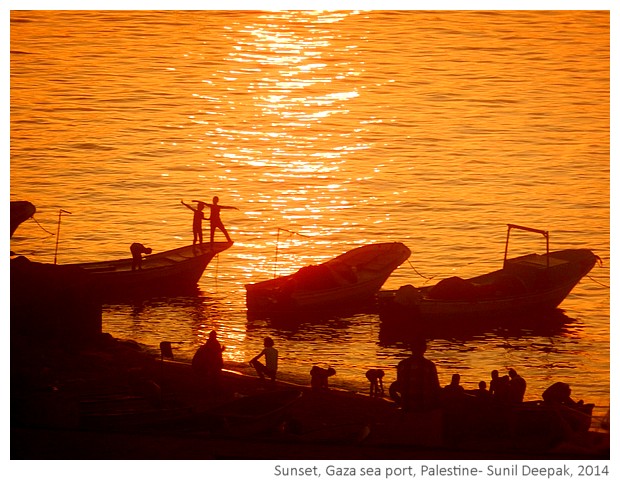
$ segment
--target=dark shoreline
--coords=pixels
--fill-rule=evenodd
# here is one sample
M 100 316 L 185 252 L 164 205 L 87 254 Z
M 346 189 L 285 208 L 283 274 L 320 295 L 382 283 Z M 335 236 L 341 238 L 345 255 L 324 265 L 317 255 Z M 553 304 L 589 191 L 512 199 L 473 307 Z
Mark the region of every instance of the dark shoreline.
M 163 361 L 134 343 L 117 340 L 104 333 L 96 339 L 84 344 L 63 344 L 58 341 L 35 340 L 25 337 L 13 337 L 11 343 L 11 460 L 53 459 L 60 460 L 89 459 L 112 460 L 124 459 L 333 460 L 428 459 L 446 460 L 487 459 L 609 459 L 609 433 L 591 433 L 552 445 L 542 439 L 539 443 L 516 438 L 496 439 L 467 439 L 447 442 L 442 437 L 441 418 L 428 416 L 415 419 L 406 418 L 390 400 L 337 389 L 314 393 L 308 386 L 279 381 L 272 385 L 240 372 L 224 371 L 218 395 L 205 388 L 186 362 Z M 247 426 L 216 430 L 192 429 L 181 432 L 164 428 L 133 429 L 121 422 L 113 425 L 97 424 L 97 428 L 84 428 L 84 418 L 108 418 L 104 415 L 92 416 L 92 411 L 117 418 L 119 411 L 131 408 L 132 414 L 151 415 L 155 424 L 170 412 L 182 409 L 203 412 L 236 399 L 268 392 L 294 390 L 301 392 L 301 399 L 291 405 L 283 417 L 250 433 L 242 433 Z M 411 431 L 423 431 L 424 435 L 392 435 L 393 430 L 411 424 Z

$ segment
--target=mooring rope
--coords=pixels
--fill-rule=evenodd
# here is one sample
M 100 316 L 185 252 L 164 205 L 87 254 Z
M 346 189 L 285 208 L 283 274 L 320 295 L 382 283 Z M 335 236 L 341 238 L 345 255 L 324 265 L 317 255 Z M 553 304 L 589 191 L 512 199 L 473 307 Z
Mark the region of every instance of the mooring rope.
M 603 283 L 593 278 L 589 275 L 587 275 L 585 276 L 594 282 L 606 288 L 610 288 L 610 286 Z M 600 267 L 603 267 L 603 262 L 601 258 L 597 255 L 595 255 L 595 256 L 598 261 Z
M 585 276 L 594 282 L 606 288 L 610 288 L 610 286 L 603 283 L 593 278 L 589 275 L 587 275 Z
M 218 282 L 219 262 L 219 254 L 216 254 L 215 258 L 216 258 L 215 278 L 215 286 L 217 290 Z
M 431 276 L 433 277 L 428 277 L 420 273 L 413 265 L 410 260 L 407 260 L 408 263 L 413 270 L 421 277 L 426 279 L 427 281 L 432 279 L 435 278 L 436 275 Z
M 42 230 L 49 234 L 49 236 L 54 236 L 55 234 L 47 230 L 38 222 L 34 216 L 30 217 Z
M 296 235 L 307 238 L 313 238 L 309 236 L 302 234 L 298 232 L 283 228 L 279 227 L 277 227 L 276 249 L 275 249 L 274 272 L 274 278 L 278 277 L 277 276 L 277 271 L 278 253 L 279 247 L 280 231 L 284 231 L 289 233 L 289 236 Z
M 37 220 L 34 216 L 30 216 L 28 220 L 33 220 L 36 224 L 36 225 L 49 235 L 41 238 L 35 238 L 36 242 L 43 242 L 52 236 L 55 236 L 55 234 L 45 229 Z M 39 250 L 31 250 L 28 252 L 16 252 L 11 249 L 11 256 L 33 256 L 35 257 L 39 255 Z M 39 248 L 41 248 L 40 246 L 39 244 Z

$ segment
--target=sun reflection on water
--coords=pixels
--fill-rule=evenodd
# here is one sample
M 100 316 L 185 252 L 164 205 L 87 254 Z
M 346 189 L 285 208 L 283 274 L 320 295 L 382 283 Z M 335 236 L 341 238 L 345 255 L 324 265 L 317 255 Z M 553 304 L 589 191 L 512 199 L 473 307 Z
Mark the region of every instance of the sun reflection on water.
M 75 213 L 63 226 L 62 261 L 88 261 L 127 255 L 127 238 L 138 238 L 166 249 L 191 240 L 191 218 L 179 213 L 179 198 L 220 193 L 224 202 L 241 209 L 224 217 L 236 245 L 208 268 L 200 287 L 217 298 L 179 312 L 164 307 L 148 308 L 117 330 L 156 345 L 160 332 L 186 338 L 220 329 L 231 360 L 241 348 L 259 346 L 265 325 L 244 337 L 244 284 L 267 279 L 328 258 L 359 244 L 387 239 L 403 241 L 415 250 L 412 260 L 423 274 L 467 276 L 501 260 L 504 221 L 521 222 L 553 230 L 559 242 L 608 250 L 608 44 L 608 20 L 603 13 L 498 12 L 488 16 L 475 12 L 227 12 L 203 14 L 192 12 L 131 12 L 120 22 L 116 12 L 21 12 L 11 14 L 36 20 L 11 24 L 12 46 L 22 53 L 11 55 L 11 184 L 17 194 L 34 196 L 43 225 L 53 231 L 56 219 L 51 213 L 58 205 Z M 325 352 L 340 358 L 342 376 L 380 353 L 394 359 L 401 351 L 388 345 L 377 350 L 371 324 L 356 320 L 344 322 L 348 333 L 356 335 L 356 348 Z M 567 310 L 581 313 L 588 328 L 576 335 L 594 345 L 588 331 L 608 342 L 608 297 L 596 305 L 586 283 L 566 303 Z M 299 365 L 324 344 L 315 341 L 315 324 L 286 347 L 297 348 Z M 27 235 L 39 239 L 37 261 L 53 259 L 53 246 L 34 225 Z M 485 341 L 465 343 L 480 349 L 479 365 L 498 361 L 495 342 L 484 354 Z M 405 281 L 421 284 L 426 281 L 397 270 L 389 287 Z M 285 227 L 311 238 L 278 236 L 277 227 Z M 561 338 L 562 356 L 573 355 L 573 346 Z M 338 337 L 341 329 L 321 333 L 319 324 L 317 334 Z M 188 316 L 192 331 L 179 331 Z M 66 32 L 61 43 L 50 32 Z M 444 361 L 464 358 L 448 352 Z M 118 313 L 120 322 L 127 322 L 127 312 Z M 605 367 L 605 356 L 592 356 Z M 507 356 L 524 352 L 506 349 Z
M 193 94 L 194 98 L 206 103 L 190 120 L 203 128 L 205 136 L 214 138 L 221 157 L 248 166 L 260 168 L 259 181 L 276 184 L 299 180 L 299 175 L 308 174 L 313 182 L 328 181 L 328 190 L 336 192 L 337 188 L 328 175 L 338 171 L 341 157 L 370 147 L 358 140 L 352 146 L 350 141 L 351 133 L 347 131 L 338 132 L 324 126 L 324 122 L 350 113 L 347 103 L 359 97 L 358 89 L 345 81 L 348 77 L 360 75 L 361 66 L 354 63 L 355 55 L 337 57 L 339 49 L 354 50 L 357 46 L 348 44 L 335 46 L 336 37 L 329 34 L 330 23 L 341 21 L 358 12 L 271 12 L 257 15 L 252 23 L 234 22 L 224 28 L 231 40 L 231 50 L 223 56 L 230 64 L 230 69 L 218 71 L 219 78 L 204 79 L 202 83 L 203 91 Z M 230 111 L 236 121 L 234 125 L 220 117 Z M 242 93 L 251 101 L 241 104 L 236 99 L 236 95 Z M 222 94 L 222 82 L 228 93 Z M 340 137 L 347 137 L 347 141 L 339 141 Z M 217 113 L 217 124 L 212 116 Z

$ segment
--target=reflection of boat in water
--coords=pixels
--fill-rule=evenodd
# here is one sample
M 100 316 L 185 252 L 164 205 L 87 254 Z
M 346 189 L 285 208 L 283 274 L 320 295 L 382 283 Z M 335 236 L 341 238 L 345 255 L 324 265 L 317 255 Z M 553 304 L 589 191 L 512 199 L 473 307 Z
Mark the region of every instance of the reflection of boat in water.
M 375 295 L 393 271 L 409 257 L 411 251 L 402 243 L 395 242 L 366 245 L 358 247 L 319 265 L 306 266 L 293 274 L 253 284 L 246 285 L 246 302 L 249 311 L 263 313 L 292 312 L 300 312 L 306 309 L 320 310 L 325 308 L 342 307 L 354 305 L 358 307 L 373 300 Z
M 195 288 L 199 280 L 210 261 L 218 254 L 230 247 L 233 243 L 223 242 L 214 242 L 213 244 L 191 245 L 145 256 L 139 269 L 132 270 L 132 258 L 116 260 L 74 264 L 72 266 L 80 267 L 88 276 L 89 281 L 97 296 L 105 301 L 113 299 L 137 296 L 154 296 L 160 294 L 182 292 Z
M 542 337 L 550 337 L 567 335 L 573 330 L 579 327 L 575 320 L 559 309 L 519 316 L 482 318 L 475 321 L 462 321 L 458 319 L 449 319 L 438 322 L 431 322 L 395 321 L 391 319 L 380 322 L 379 343 L 384 346 L 404 344 L 408 343 L 413 336 L 423 335 L 428 339 L 444 339 L 475 340 L 501 338 Z
M 397 320 L 408 322 L 425 321 L 439 322 L 454 321 L 477 321 L 490 318 L 511 317 L 553 310 L 560 304 L 583 277 L 588 274 L 598 259 L 590 249 L 571 249 L 549 252 L 549 239 L 548 232 L 509 224 L 503 268 L 492 272 L 468 279 L 453 277 L 445 279 L 433 286 L 416 288 L 411 285 L 406 285 L 397 290 L 379 292 L 379 306 L 382 320 L 390 321 Z M 508 243 L 510 232 L 512 228 L 543 234 L 547 240 L 547 254 L 531 254 L 507 259 Z

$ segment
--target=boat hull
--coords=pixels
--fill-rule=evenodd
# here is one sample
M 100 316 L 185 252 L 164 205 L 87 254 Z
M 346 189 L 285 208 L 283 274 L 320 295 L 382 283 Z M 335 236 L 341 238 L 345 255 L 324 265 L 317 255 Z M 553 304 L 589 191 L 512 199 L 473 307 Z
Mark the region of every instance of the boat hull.
M 506 263 L 501 270 L 462 281 L 474 287 L 462 296 L 467 298 L 458 298 L 459 294 L 447 295 L 441 298 L 434 297 L 432 291 L 441 284 L 421 289 L 406 286 L 396 291 L 379 292 L 378 299 L 381 319 L 387 321 L 448 321 L 481 320 L 500 316 L 505 317 L 515 317 L 530 313 L 540 313 L 557 308 L 579 282 L 594 266 L 598 258 L 588 249 L 577 250 L 564 250 L 543 255 L 519 257 Z M 509 292 L 492 288 L 496 283 L 507 278 L 518 284 L 517 292 Z
M 104 302 L 138 297 L 153 296 L 185 292 L 196 288 L 198 282 L 211 260 L 218 254 L 230 247 L 233 243 L 221 242 L 213 242 L 215 244 L 191 245 L 164 252 L 146 256 L 142 262 L 141 268 L 132 270 L 132 258 L 110 261 L 73 264 L 88 273 L 88 281 L 97 298 Z
M 17 228 L 26 220 L 34 215 L 36 211 L 36 207 L 30 202 L 26 201 L 10 201 L 10 233 L 11 237 L 12 237 Z
M 105 403 L 105 398 L 89 409 L 82 406 L 87 402 L 82 402 L 78 428 L 85 430 L 128 432 L 146 432 L 194 434 L 204 434 L 229 437 L 249 437 L 267 431 L 275 431 L 289 408 L 303 396 L 299 389 L 278 389 L 231 400 L 216 407 L 205 409 L 188 406 L 164 407 L 153 406 L 144 397 L 117 396 L 118 400 Z
M 375 295 L 394 270 L 408 258 L 411 252 L 403 243 L 394 242 L 362 246 L 354 249 L 318 266 L 305 267 L 294 274 L 255 284 L 246 285 L 246 301 L 249 312 L 280 313 L 327 309 L 335 307 L 343 308 L 352 305 L 360 306 L 373 301 Z

